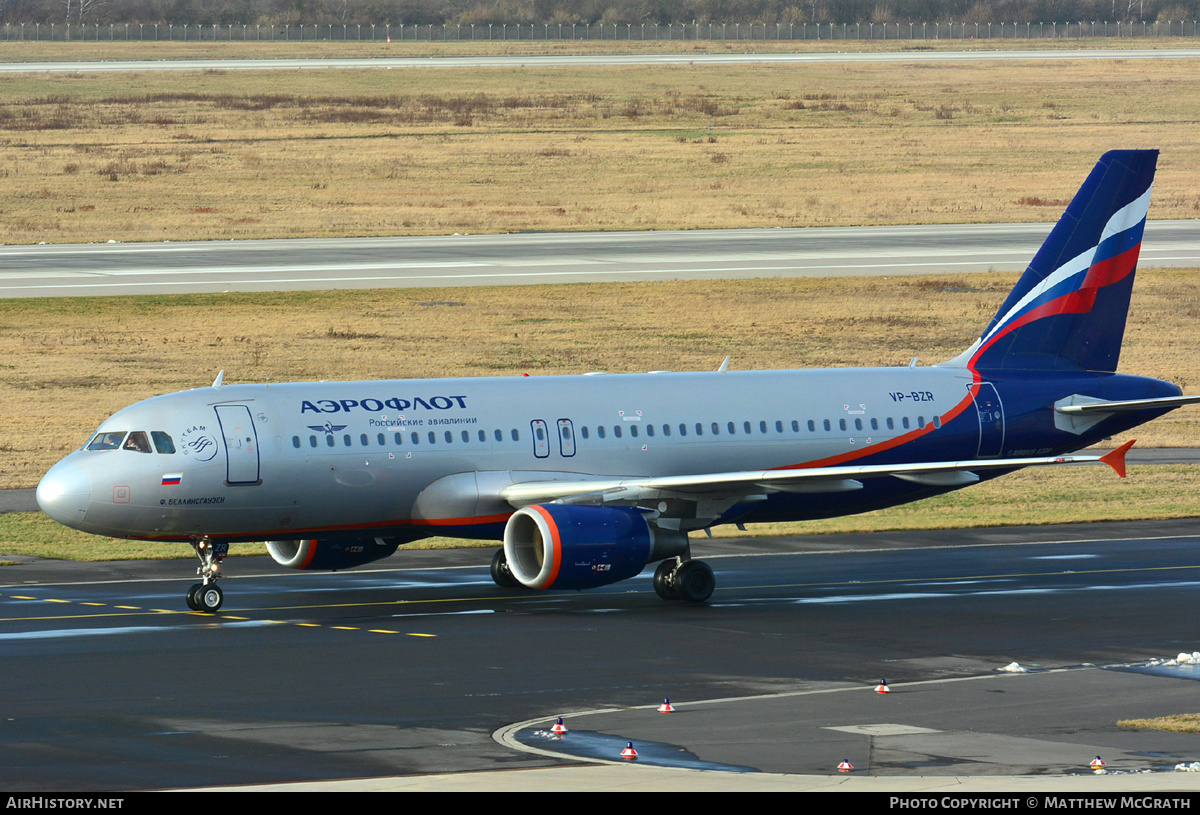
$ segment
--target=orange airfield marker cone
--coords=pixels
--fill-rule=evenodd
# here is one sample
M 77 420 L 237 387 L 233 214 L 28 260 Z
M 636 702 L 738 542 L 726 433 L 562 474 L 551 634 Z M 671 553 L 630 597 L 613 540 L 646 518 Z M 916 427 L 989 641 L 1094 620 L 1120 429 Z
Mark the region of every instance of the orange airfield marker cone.
M 1096 756 L 1096 757 L 1089 765 L 1091 769 L 1096 770 L 1103 769 L 1107 766 L 1100 756 Z
M 551 727 L 551 732 L 557 735 L 562 735 L 567 733 L 568 731 L 563 722 L 562 717 L 559 717 L 556 723 Z
M 843 759 L 843 761 L 837 765 L 838 772 L 849 772 L 853 771 L 853 767 L 847 759 Z
M 879 694 L 886 694 L 891 692 L 889 687 L 885 679 L 881 679 L 881 683 L 875 687 L 875 692 Z
M 669 713 L 676 712 L 674 708 L 671 704 L 669 698 L 665 698 L 663 703 L 656 710 L 661 713 Z
M 626 747 L 621 753 L 621 758 L 628 760 L 636 760 L 638 756 L 637 752 L 634 748 L 632 742 L 628 742 Z

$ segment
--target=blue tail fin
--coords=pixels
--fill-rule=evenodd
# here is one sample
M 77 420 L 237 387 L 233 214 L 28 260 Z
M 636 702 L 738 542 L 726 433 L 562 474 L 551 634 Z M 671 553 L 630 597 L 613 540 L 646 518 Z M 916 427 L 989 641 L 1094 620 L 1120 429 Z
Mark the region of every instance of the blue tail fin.
M 1156 150 L 1111 151 L 1103 155 L 983 335 L 968 351 L 953 362 L 979 370 L 1057 370 L 1113 372 L 1117 366 L 1158 154 Z

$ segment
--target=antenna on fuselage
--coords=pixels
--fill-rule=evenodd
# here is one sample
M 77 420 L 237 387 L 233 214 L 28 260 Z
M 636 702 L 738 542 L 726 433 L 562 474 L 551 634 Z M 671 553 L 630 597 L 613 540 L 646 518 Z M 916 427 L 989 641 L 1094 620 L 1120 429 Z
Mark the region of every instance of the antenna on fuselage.
M 730 360 L 731 357 L 727 355 L 717 371 L 720 373 L 724 373 L 727 371 Z
M 218 388 L 222 386 L 225 371 L 222 369 L 218 374 L 214 380 L 212 384 L 212 388 Z

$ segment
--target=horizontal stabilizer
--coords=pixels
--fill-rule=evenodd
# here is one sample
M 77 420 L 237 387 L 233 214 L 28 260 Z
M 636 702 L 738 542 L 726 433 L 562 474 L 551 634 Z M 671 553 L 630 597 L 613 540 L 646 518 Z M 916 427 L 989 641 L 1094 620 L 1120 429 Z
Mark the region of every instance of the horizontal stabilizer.
M 1058 412 L 1070 415 L 1084 415 L 1089 414 L 1130 412 L 1149 409 L 1171 409 L 1191 404 L 1200 403 L 1200 395 L 1155 398 L 1120 401 L 1103 401 L 1099 400 L 1082 404 L 1055 406 Z

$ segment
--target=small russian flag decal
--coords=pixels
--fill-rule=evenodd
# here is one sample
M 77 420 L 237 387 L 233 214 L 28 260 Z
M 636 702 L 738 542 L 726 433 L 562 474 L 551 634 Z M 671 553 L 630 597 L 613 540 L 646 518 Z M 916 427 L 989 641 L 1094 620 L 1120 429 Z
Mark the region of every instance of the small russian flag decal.
M 163 486 L 174 485 L 181 485 L 182 473 L 178 474 L 164 474 L 161 482 Z

